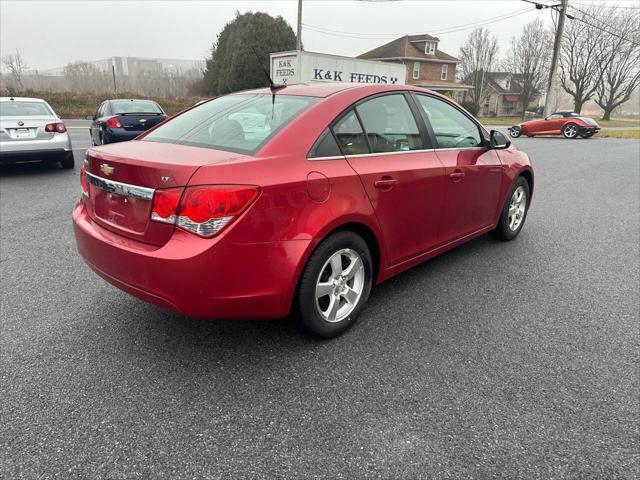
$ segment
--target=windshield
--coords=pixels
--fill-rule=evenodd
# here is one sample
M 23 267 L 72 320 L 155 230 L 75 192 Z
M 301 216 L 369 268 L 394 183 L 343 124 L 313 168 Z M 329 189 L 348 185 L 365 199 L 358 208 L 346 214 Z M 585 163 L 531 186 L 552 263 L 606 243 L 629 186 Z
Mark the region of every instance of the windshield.
M 122 101 L 115 101 L 111 102 L 113 113 L 117 115 L 124 114 L 142 113 L 155 114 L 160 114 L 162 113 L 159 107 L 155 102 L 146 100 L 124 100 Z
M 198 106 L 176 117 L 145 136 L 142 140 L 213 148 L 243 153 L 254 153 L 279 130 L 289 123 L 293 118 L 319 100 L 313 97 L 261 94 L 246 95 L 241 94 L 220 97 Z
M 8 102 L 0 102 L 0 116 L 4 117 L 7 116 L 18 116 L 22 117 L 31 116 L 52 116 L 53 114 L 46 104 L 42 102 L 14 101 L 10 101 Z

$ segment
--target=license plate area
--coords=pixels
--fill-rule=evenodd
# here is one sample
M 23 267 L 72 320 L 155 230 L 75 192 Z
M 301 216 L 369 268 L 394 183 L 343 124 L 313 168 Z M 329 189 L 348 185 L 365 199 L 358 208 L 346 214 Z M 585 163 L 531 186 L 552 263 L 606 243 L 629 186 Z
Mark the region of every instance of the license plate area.
M 90 185 L 89 196 L 94 213 L 100 220 L 112 226 L 137 235 L 145 233 L 149 223 L 153 194 L 153 190 L 145 188 L 107 180 L 87 173 L 87 179 Z
M 16 129 L 12 129 L 11 132 L 11 137 L 15 139 L 26 139 L 35 138 L 35 129 L 25 128 L 18 128 Z

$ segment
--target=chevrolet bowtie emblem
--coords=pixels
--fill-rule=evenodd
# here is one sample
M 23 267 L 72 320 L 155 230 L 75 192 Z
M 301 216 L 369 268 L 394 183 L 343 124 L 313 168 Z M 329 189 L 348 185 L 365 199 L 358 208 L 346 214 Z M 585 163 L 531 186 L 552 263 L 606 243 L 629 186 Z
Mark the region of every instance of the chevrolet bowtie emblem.
M 112 175 L 115 169 L 115 168 L 105 163 L 100 165 L 100 170 L 104 175 L 108 176 Z

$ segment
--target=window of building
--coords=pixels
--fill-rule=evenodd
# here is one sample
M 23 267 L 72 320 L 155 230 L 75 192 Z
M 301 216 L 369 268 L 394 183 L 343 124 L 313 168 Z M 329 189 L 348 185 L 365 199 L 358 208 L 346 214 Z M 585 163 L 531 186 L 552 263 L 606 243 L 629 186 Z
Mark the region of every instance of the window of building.
M 426 42 L 425 47 L 425 54 L 435 54 L 436 48 L 436 43 L 434 42 L 428 41 L 430 42 Z
M 413 79 L 419 79 L 420 75 L 420 62 L 414 62 L 413 67 Z
M 448 69 L 448 65 L 447 64 L 443 64 L 441 67 L 441 80 L 447 80 Z
M 439 99 L 424 95 L 417 95 L 418 103 L 423 110 L 433 130 L 437 143 L 437 148 L 460 148 L 483 147 L 483 140 L 479 128 L 473 121 L 460 111 L 451 105 Z
M 391 94 L 373 98 L 355 107 L 361 119 L 372 153 L 378 153 L 415 150 L 424 148 L 421 136 L 414 116 L 403 94 Z

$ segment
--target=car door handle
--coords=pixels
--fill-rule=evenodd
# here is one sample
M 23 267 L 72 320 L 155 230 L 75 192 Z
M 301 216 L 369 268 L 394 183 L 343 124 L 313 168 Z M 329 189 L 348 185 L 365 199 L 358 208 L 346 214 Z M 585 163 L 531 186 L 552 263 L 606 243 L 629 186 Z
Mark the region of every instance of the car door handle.
M 460 181 L 465 177 L 465 173 L 461 171 L 457 171 L 450 174 L 449 175 L 450 179 L 455 182 L 459 182 Z
M 379 189 L 386 190 L 388 190 L 392 188 L 398 183 L 398 180 L 390 178 L 385 178 L 378 180 L 374 182 L 374 186 Z

